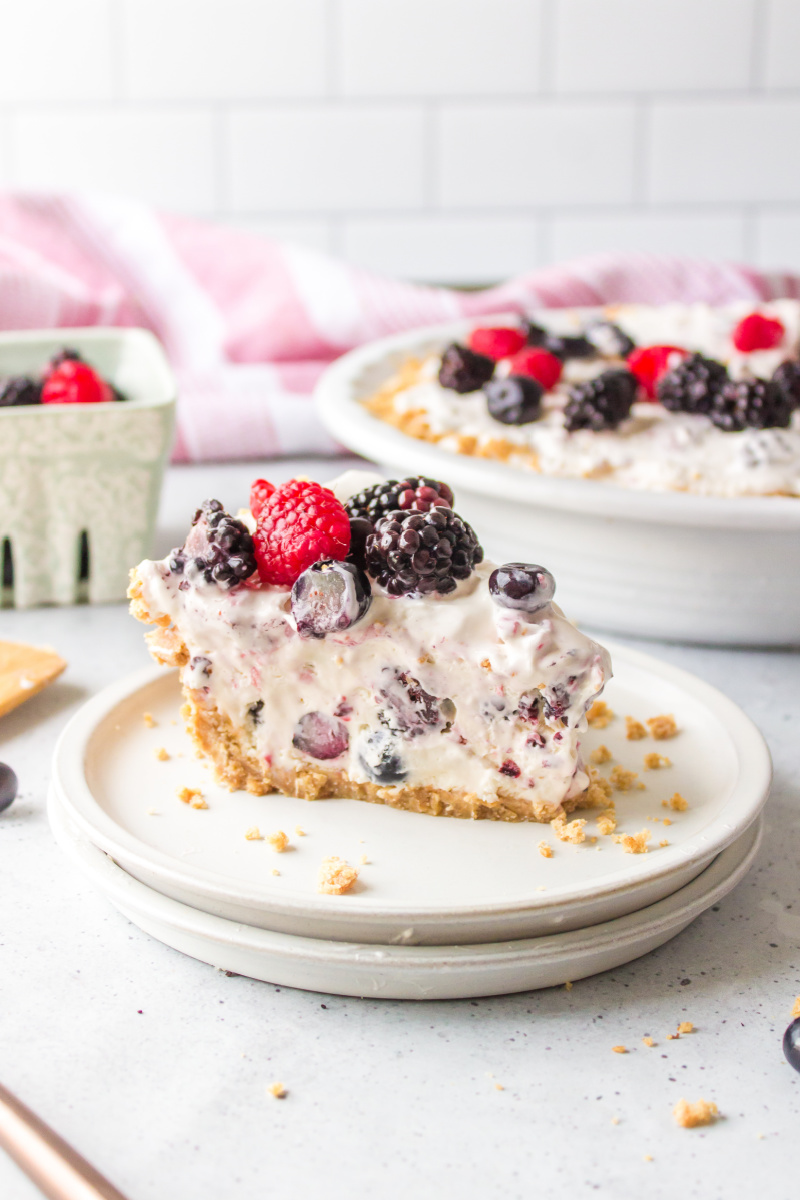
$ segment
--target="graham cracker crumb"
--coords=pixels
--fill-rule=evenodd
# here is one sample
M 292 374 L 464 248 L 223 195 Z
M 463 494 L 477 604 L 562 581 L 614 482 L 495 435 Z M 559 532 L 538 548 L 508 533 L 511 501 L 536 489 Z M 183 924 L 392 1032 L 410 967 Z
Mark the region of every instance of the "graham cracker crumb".
M 359 863 L 362 865 L 367 865 L 369 861 L 366 854 L 362 854 L 359 859 Z
M 209 806 L 204 798 L 200 794 L 197 797 L 190 801 L 190 805 L 193 809 L 202 810 L 207 810 Z
M 662 755 L 657 752 L 650 752 L 644 756 L 644 766 L 646 770 L 653 770 L 665 768 L 672 765 L 671 760 L 667 757 Z
M 643 724 L 631 716 L 625 716 L 626 736 L 626 740 L 640 740 L 648 736 L 647 731 Z
M 202 798 L 202 792 L 200 789 L 187 787 L 186 786 L 176 790 L 177 798 L 184 803 L 196 808 L 207 808 L 207 805 Z
M 307 836 L 305 832 L 299 825 L 295 827 L 295 832 L 296 836 L 301 837 Z
M 484 670 L 491 671 L 491 662 L 487 657 L 480 661 L 480 665 Z
M 553 850 L 550 844 L 543 840 L 538 843 L 538 850 L 541 856 L 547 858 L 553 858 Z
M 153 717 L 151 713 L 146 711 L 142 713 L 142 718 L 144 723 L 146 727 L 150 728 L 155 727 L 157 723 Z
M 682 1097 L 673 1109 L 673 1115 L 676 1122 L 680 1127 L 687 1128 L 710 1125 L 716 1120 L 719 1115 L 718 1106 L 713 1102 L 708 1102 L 702 1098 L 693 1104 Z
M 668 802 L 664 802 L 671 810 L 682 812 L 688 810 L 689 806 L 688 802 L 680 793 L 675 792 Z
M 616 1126 L 620 1124 L 620 1118 L 617 1116 L 612 1116 L 611 1121 L 612 1124 Z
M 606 779 L 599 775 L 595 768 L 591 768 L 591 781 L 585 794 L 581 798 L 580 807 L 603 807 L 607 805 L 613 791 L 612 784 Z
M 284 1099 L 288 1093 L 283 1083 L 279 1082 L 276 1082 L 268 1086 L 267 1091 L 270 1095 L 277 1099 Z
M 678 730 L 673 714 L 663 714 L 652 718 L 647 719 L 646 723 L 649 727 L 653 738 L 657 740 L 665 740 L 675 736 Z
M 155 807 L 151 807 L 146 810 L 147 815 L 160 815 L 159 811 L 154 808 Z
M 687 1034 L 694 1032 L 694 1026 L 692 1022 L 688 1021 L 685 1021 L 678 1024 L 677 1031 L 678 1035 Z
M 679 1040 L 679 1036 L 676 1032 L 675 1034 L 668 1034 L 667 1036 L 667 1040 Z
M 591 762 L 597 765 L 603 764 L 612 760 L 613 757 L 609 749 L 603 744 L 592 751 L 589 757 Z
M 614 719 L 615 714 L 604 701 L 598 700 L 592 704 L 587 713 L 587 721 L 590 727 L 601 729 L 606 728 L 610 722 Z
M 338 856 L 330 856 L 322 861 L 319 875 L 318 892 L 328 894 L 344 894 L 352 888 L 358 879 L 358 870 L 348 864 Z
M 651 1036 L 646 1036 L 642 1038 L 643 1044 L 648 1047 L 652 1047 L 656 1044 L 654 1040 Z
M 163 747 L 159 747 L 154 751 L 155 757 L 158 761 L 166 761 L 170 759 L 170 755 L 167 750 Z
M 572 982 L 570 981 L 565 981 L 564 987 L 566 991 L 572 990 L 573 986 L 574 986 Z
M 627 1054 L 628 1052 L 627 1048 L 623 1045 L 617 1045 L 612 1047 L 612 1052 L 619 1054 Z
M 609 808 L 600 813 L 597 818 L 597 824 L 598 832 L 603 836 L 607 836 L 611 834 L 616 830 L 617 826 L 616 814 L 614 809 Z
M 274 833 L 266 835 L 266 840 L 276 852 L 281 853 L 285 851 L 289 843 L 288 837 L 284 831 L 280 830 Z
M 800 1017 L 800 996 L 797 996 L 795 1000 L 791 1012 L 792 1019 Z
M 673 823 L 671 819 L 667 818 L 664 818 L 662 822 L 665 826 L 669 826 Z M 661 802 L 665 805 L 666 805 L 666 802 Z
M 273 868 L 271 872 L 272 876 L 280 876 L 281 872 L 277 868 Z
M 248 840 L 263 840 L 263 839 L 258 826 L 252 826 L 247 829 L 244 836 Z
M 638 783 L 638 773 L 627 769 L 619 765 L 614 767 L 609 776 L 609 782 L 619 791 L 628 791 L 634 788 L 643 788 L 642 784 Z
M 654 1161 L 653 1156 L 649 1154 L 644 1154 L 643 1158 L 645 1162 L 650 1162 Z
M 615 835 L 614 841 L 622 846 L 623 852 L 635 854 L 648 853 L 648 848 L 647 843 L 650 839 L 651 835 L 651 830 L 644 829 L 635 834 L 621 835 Z
M 496 1090 L 501 1091 L 505 1090 L 504 1085 L 503 1085 L 499 1083 L 495 1082 L 494 1086 Z
M 669 843 L 668 839 L 663 839 L 659 841 L 659 847 L 662 848 L 668 847 Z
M 579 844 L 585 841 L 584 828 L 587 820 L 580 818 L 567 822 L 563 815 L 551 820 L 550 825 L 559 840 L 573 844 Z

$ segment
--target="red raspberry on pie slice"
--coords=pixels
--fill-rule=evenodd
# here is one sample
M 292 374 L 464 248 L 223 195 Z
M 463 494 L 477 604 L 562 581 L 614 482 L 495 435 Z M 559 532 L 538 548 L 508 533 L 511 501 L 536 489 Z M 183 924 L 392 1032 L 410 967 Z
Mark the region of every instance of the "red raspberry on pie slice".
M 275 490 L 261 510 L 253 540 L 259 574 L 263 583 L 292 585 L 302 572 L 321 559 L 344 560 L 349 552 L 351 533 L 348 513 L 330 490 L 314 482 L 292 480 Z
M 735 328 L 732 334 L 732 340 L 735 348 L 741 352 L 748 353 L 754 351 L 772 349 L 780 344 L 785 334 L 785 328 L 780 320 L 768 317 L 758 312 L 753 312 L 742 319 Z
M 513 356 L 510 361 L 510 374 L 526 376 L 535 379 L 547 392 L 557 385 L 562 373 L 563 365 L 560 359 L 548 351 L 534 347 L 525 347 Z
M 498 327 L 494 328 L 482 327 L 473 330 L 468 339 L 468 346 L 475 353 L 483 355 L 495 361 L 512 356 L 522 349 L 526 341 L 525 335 L 518 329 L 507 327 Z
M 653 345 L 634 349 L 627 358 L 627 366 L 644 391 L 647 399 L 652 401 L 656 399 L 656 388 L 659 380 L 663 374 L 675 367 L 690 354 L 686 349 L 670 345 Z
M 276 490 L 275 485 L 263 479 L 256 479 L 251 486 L 249 497 L 249 505 L 252 515 L 257 519 L 267 502 Z
M 93 368 L 84 362 L 71 359 L 65 359 L 49 373 L 42 387 L 41 400 L 43 404 L 53 403 L 76 404 L 106 402 L 114 400 L 114 395 L 110 386 Z

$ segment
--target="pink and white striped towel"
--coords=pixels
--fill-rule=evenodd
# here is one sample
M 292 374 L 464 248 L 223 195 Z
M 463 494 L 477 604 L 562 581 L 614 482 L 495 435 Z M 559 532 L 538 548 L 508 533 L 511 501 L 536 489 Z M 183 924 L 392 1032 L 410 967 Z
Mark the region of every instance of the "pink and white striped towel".
M 334 454 L 340 449 L 313 418 L 309 397 L 324 366 L 344 351 L 374 338 L 438 321 L 546 306 L 589 305 L 619 300 L 659 303 L 689 299 L 719 303 L 742 298 L 757 301 L 778 296 L 800 297 L 800 277 L 763 274 L 745 267 L 652 255 L 599 255 L 539 270 L 481 292 L 465 293 L 385 279 L 319 253 L 216 224 L 157 213 L 136 201 L 100 195 L 0 195 L 0 329 L 95 325 L 146 326 L 163 342 L 178 377 L 179 399 L 175 461 L 263 458 L 302 453 Z

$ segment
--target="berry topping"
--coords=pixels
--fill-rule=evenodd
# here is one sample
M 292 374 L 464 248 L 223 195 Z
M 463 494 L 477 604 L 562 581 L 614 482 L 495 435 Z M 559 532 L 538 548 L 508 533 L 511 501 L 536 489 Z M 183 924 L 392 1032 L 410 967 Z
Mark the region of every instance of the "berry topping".
M 529 321 L 524 321 L 527 345 L 541 347 L 549 351 L 560 359 L 595 357 L 598 349 L 583 335 L 572 336 L 552 334 L 542 326 Z
M 436 697 L 425 691 L 417 680 L 405 672 L 393 667 L 385 667 L 382 671 L 382 685 L 379 695 L 386 704 L 386 709 L 379 711 L 380 721 L 394 732 L 406 738 L 412 738 L 452 720 L 455 714 L 455 707 L 449 699 L 440 702 Z
M 681 348 L 669 345 L 654 345 L 635 349 L 627 357 L 628 368 L 635 377 L 649 400 L 655 400 L 657 383 L 666 372 L 676 367 L 689 356 L 689 352 Z
M 473 330 L 469 336 L 468 341 L 469 346 L 472 351 L 496 361 L 503 358 L 508 358 L 515 354 L 525 345 L 526 335 L 517 328 L 501 327 L 492 328 L 482 327 Z
M 558 383 L 563 369 L 561 359 L 544 349 L 535 347 L 525 347 L 513 356 L 510 361 L 510 375 L 515 376 L 523 376 L 531 378 L 540 384 L 545 391 L 550 391 Z
M 493 375 L 495 363 L 492 359 L 476 353 L 464 346 L 454 342 L 444 351 L 438 376 L 439 383 L 442 387 L 453 390 L 461 395 L 479 390 Z
M 408 772 L 402 758 L 401 745 L 390 732 L 377 729 L 361 742 L 359 749 L 359 759 L 361 766 L 374 782 L 384 784 L 400 783 L 406 779 Z
M 367 570 L 391 596 L 453 592 L 458 581 L 468 578 L 474 566 L 483 560 L 483 550 L 470 526 L 448 508 L 436 507 L 425 513 L 396 511 L 379 520 L 367 541 Z
M 43 374 L 47 376 L 55 369 L 59 367 L 65 362 L 69 361 L 76 362 L 82 362 L 83 360 L 79 351 L 70 347 L 64 347 L 52 356 Z
M 521 772 L 518 765 L 512 759 L 506 759 L 500 767 L 499 769 L 501 773 L 511 778 L 518 778 Z
M 535 612 L 546 606 L 553 599 L 555 591 L 555 580 L 549 571 L 538 565 L 514 562 L 506 564 L 496 569 L 489 578 L 489 590 L 495 602 L 503 607 L 530 613 Z
M 372 522 L 362 517 L 350 517 L 350 530 L 351 534 L 350 549 L 347 556 L 347 561 L 352 563 L 362 570 L 366 570 L 366 540 L 373 530 Z
M 732 340 L 736 349 L 746 354 L 753 351 L 773 349 L 781 343 L 785 334 L 785 328 L 780 320 L 766 316 L 757 312 L 753 312 L 742 319 L 735 328 L 732 334 Z
M 589 324 L 585 331 L 585 338 L 594 347 L 596 352 L 603 357 L 614 358 L 626 358 L 635 348 L 635 342 L 617 325 L 605 320 L 598 320 Z
M 787 360 L 779 365 L 774 372 L 772 380 L 786 396 L 793 408 L 800 407 L 800 363 L 796 360 Z
M 788 427 L 796 403 L 773 381 L 757 379 L 753 380 L 727 381 L 715 396 L 713 405 L 708 415 L 717 427 L 727 432 L 737 432 L 749 428 Z
M 350 546 L 350 527 L 348 514 L 331 490 L 313 482 L 293 480 L 276 489 L 261 511 L 253 541 L 261 581 L 267 584 L 292 585 L 303 571 L 320 559 L 345 560 Z
M 729 378 L 724 364 L 695 353 L 662 376 L 656 387 L 657 400 L 671 412 L 708 413 L 713 405 L 715 395 Z
M 346 726 L 338 719 L 321 712 L 311 712 L 303 715 L 296 726 L 292 740 L 293 746 L 302 753 L 319 760 L 329 760 L 339 757 L 348 749 L 349 737 Z
M 540 383 L 531 377 L 511 375 L 504 379 L 497 379 L 490 381 L 484 386 L 489 414 L 496 420 L 507 425 L 522 425 L 535 421 L 540 415 L 540 404 L 544 389 Z
M 789 1063 L 796 1071 L 800 1072 L 800 1018 L 795 1018 L 787 1028 L 784 1034 L 782 1046 L 785 1057 Z
M 23 406 L 39 404 L 41 400 L 42 384 L 26 376 L 17 376 L 9 378 L 5 381 L 0 392 L 0 407 Z
M 398 480 L 388 480 L 368 487 L 345 502 L 345 508 L 351 517 L 365 518 L 373 524 L 382 517 L 396 510 L 428 511 L 431 507 L 453 507 L 453 492 L 447 484 L 430 478 L 419 476 Z
M 603 372 L 595 378 L 574 386 L 570 389 L 568 401 L 564 409 L 564 425 L 569 432 L 585 429 L 596 431 L 615 429 L 628 416 L 636 395 L 637 385 L 635 377 L 628 370 L 612 369 Z
M 67 357 L 50 371 L 42 386 L 41 403 L 81 404 L 114 401 L 115 395 L 109 384 L 88 364 Z
M 18 787 L 18 781 L 15 773 L 10 766 L 4 763 L 0 763 L 0 813 L 8 808 L 13 802 L 17 795 Z
M 300 636 L 308 638 L 323 638 L 326 634 L 346 630 L 364 616 L 371 604 L 371 587 L 368 577 L 353 563 L 328 560 L 322 560 L 311 565 L 295 580 L 291 595 L 291 610 Z
M 276 490 L 275 486 L 266 480 L 262 479 L 256 479 L 252 484 L 250 489 L 249 502 L 250 511 L 257 520 L 263 508 Z
M 196 571 L 202 574 L 207 582 L 213 582 L 225 589 L 230 589 L 253 574 L 256 568 L 253 539 L 243 523 L 226 512 L 219 500 L 206 500 L 195 515 L 192 523 L 193 527 L 183 547 L 172 552 L 169 563 L 170 569 L 177 574 L 183 573 L 190 561 Z

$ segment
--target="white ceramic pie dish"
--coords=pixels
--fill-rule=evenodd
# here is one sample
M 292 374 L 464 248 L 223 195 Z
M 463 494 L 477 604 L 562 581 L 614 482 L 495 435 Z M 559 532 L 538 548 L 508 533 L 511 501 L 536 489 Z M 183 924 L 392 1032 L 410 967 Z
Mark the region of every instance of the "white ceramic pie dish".
M 732 702 L 694 676 L 635 652 L 617 646 L 611 650 L 616 674 L 604 694 L 618 717 L 604 730 L 590 730 L 584 739 L 587 750 L 603 741 L 621 764 L 639 768 L 645 790 L 615 793 L 620 833 L 651 829 L 651 852 L 629 855 L 608 836 L 577 846 L 558 842 L 549 826 L 437 818 L 344 799 L 311 802 L 277 794 L 260 797 L 216 787 L 206 766 L 196 759 L 179 717 L 180 697 L 177 672 L 151 668 L 119 682 L 89 701 L 67 726 L 55 751 L 52 778 L 54 797 L 82 834 L 148 887 L 218 917 L 283 933 L 365 943 L 464 944 L 530 937 L 602 923 L 658 901 L 687 884 L 755 821 L 769 791 L 771 773 L 769 754 L 758 730 Z M 344 896 L 319 895 L 315 889 L 320 862 L 335 853 L 361 869 L 357 889 Z M 642 718 L 664 712 L 673 712 L 683 731 L 670 741 L 625 741 L 623 714 Z M 244 832 L 256 825 L 262 834 L 284 830 L 292 849 L 277 855 L 266 841 L 247 841 Z M 198 811 L 180 803 L 175 792 L 182 786 L 201 787 L 209 809 Z M 644 772 L 643 753 L 654 750 L 670 756 L 672 767 Z M 689 811 L 678 813 L 661 806 L 677 790 L 689 800 Z M 543 858 L 537 848 L 542 839 L 552 844 L 553 858 Z M 155 757 L 160 746 L 171 755 L 166 762 Z
M 800 498 L 772 497 L 717 498 L 677 492 L 638 491 L 599 481 L 548 476 L 495 461 L 457 454 L 409 436 L 372 415 L 363 404 L 408 356 L 432 353 L 465 334 L 477 322 L 461 321 L 384 338 L 346 354 L 332 365 L 319 382 L 316 397 L 318 415 L 330 433 L 350 449 L 376 462 L 389 475 L 420 473 L 443 479 L 455 489 L 457 511 L 475 525 L 490 556 L 499 561 L 528 560 L 546 565 L 557 578 L 559 603 L 577 621 L 631 635 L 735 645 L 792 645 L 800 643 Z M 499 315 L 492 322 L 516 318 Z

